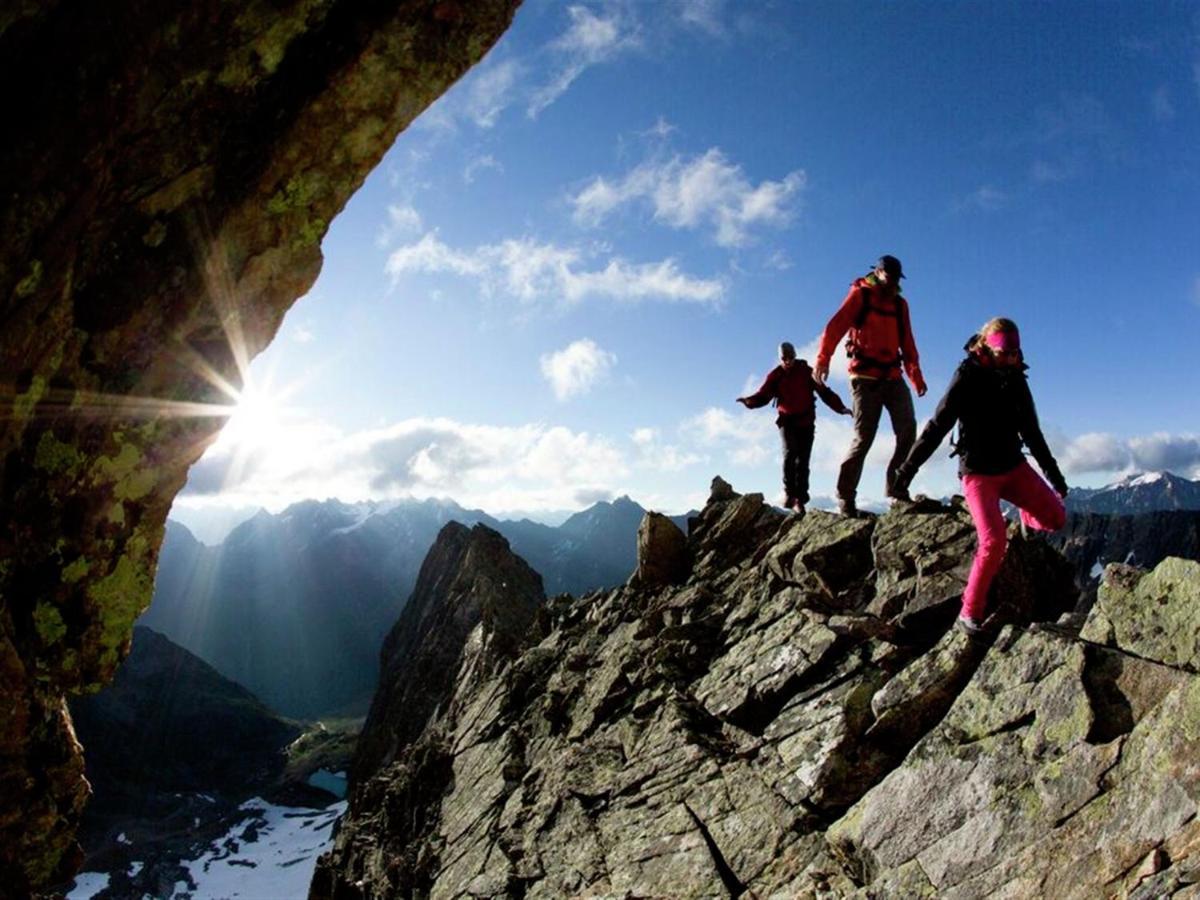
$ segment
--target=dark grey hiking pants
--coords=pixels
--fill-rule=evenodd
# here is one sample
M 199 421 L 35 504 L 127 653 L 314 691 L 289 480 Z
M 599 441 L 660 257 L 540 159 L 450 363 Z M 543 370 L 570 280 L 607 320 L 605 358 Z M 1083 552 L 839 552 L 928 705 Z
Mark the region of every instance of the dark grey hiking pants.
M 882 411 L 887 409 L 895 437 L 895 450 L 887 467 L 885 491 L 889 495 L 896 469 L 906 458 L 915 440 L 916 426 L 912 396 L 906 383 L 901 379 L 875 379 L 851 378 L 855 437 L 840 470 L 837 486 L 838 500 L 854 503 L 865 459 L 875 437 Z
M 812 422 L 803 422 L 800 416 L 779 415 L 777 422 L 781 437 L 783 452 L 783 485 L 789 506 L 794 500 L 806 505 L 809 500 L 809 485 L 810 459 L 816 425 Z

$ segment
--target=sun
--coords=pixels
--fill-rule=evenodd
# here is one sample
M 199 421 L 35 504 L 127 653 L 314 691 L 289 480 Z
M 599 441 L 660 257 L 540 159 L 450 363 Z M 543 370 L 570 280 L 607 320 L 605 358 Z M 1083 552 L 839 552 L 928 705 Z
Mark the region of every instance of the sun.
M 286 411 L 284 397 L 266 386 L 248 382 L 238 394 L 229 419 L 222 429 L 218 442 L 225 447 L 242 451 L 259 451 L 276 446 L 284 431 Z

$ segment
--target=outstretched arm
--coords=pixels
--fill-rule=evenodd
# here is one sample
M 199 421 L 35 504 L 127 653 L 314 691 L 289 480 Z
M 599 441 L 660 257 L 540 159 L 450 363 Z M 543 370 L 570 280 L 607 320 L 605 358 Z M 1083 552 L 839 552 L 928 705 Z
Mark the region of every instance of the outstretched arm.
M 814 381 L 814 388 L 817 394 L 828 407 L 839 414 L 844 415 L 853 415 L 852 410 L 847 407 L 838 394 L 831 389 L 825 384 L 818 381 Z
M 781 371 L 779 367 L 775 367 L 768 375 L 758 390 L 752 394 L 736 398 L 736 401 L 751 409 L 758 408 L 766 405 L 776 396 L 777 386 Z
M 924 428 L 905 461 L 896 471 L 894 486 L 907 489 L 919 469 L 934 453 L 959 418 L 962 392 L 962 377 L 961 370 L 956 373 L 935 412 Z

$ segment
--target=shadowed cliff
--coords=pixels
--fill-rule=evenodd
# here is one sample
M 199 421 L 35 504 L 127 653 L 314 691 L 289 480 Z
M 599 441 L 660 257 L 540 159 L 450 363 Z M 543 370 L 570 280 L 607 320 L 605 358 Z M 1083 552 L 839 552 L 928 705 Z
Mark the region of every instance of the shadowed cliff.
M 193 463 L 218 430 L 247 363 L 272 337 L 289 305 L 312 285 L 321 266 L 320 242 L 330 222 L 406 125 L 476 62 L 507 27 L 519 0 L 428 0 L 145 3 L 10 3 L 0 15 L 0 118 L 8 125 L 0 150 L 0 509 L 0 813 L 0 894 L 24 895 L 72 871 L 79 857 L 72 835 L 88 791 L 63 696 L 104 683 L 128 651 L 132 622 L 148 603 L 166 511 Z

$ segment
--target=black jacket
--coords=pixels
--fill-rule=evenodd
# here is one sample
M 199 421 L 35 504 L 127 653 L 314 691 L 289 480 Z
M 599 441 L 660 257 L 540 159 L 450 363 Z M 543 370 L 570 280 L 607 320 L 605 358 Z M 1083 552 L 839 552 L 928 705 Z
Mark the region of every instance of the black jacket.
M 919 468 L 937 449 L 957 421 L 959 428 L 955 453 L 960 457 L 959 474 L 1004 474 L 1023 462 L 1022 444 L 1027 446 L 1053 487 L 1061 493 L 1065 492 L 1066 484 L 1042 433 L 1023 364 L 1018 369 L 984 365 L 972 354 L 960 364 L 935 412 L 897 473 L 897 478 L 908 484 Z

